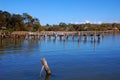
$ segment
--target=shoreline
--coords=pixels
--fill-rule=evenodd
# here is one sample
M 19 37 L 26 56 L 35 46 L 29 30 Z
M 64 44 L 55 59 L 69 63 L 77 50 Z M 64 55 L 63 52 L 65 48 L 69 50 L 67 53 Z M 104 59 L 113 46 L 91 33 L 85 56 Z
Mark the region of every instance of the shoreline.
M 27 36 L 35 36 L 33 37 L 38 36 L 67 36 L 72 35 L 72 36 L 76 35 L 81 36 L 95 36 L 99 35 L 100 37 L 100 35 L 104 36 L 104 34 L 109 33 L 120 33 L 120 31 L 116 31 L 110 30 L 112 31 L 108 30 L 106 31 L 45 31 L 37 32 L 23 31 L 14 31 L 10 33 L 11 32 L 0 33 L 0 39 L 9 38 L 20 38 L 18 37 L 22 38 L 21 37 L 25 38 Z
M 42 31 L 38 32 L 24 31 L 14 31 L 10 34 L 17 35 L 15 34 L 22 35 L 38 35 L 36 34 L 43 35 L 48 34 L 49 35 L 53 35 L 55 33 L 60 34 L 64 33 L 62 34 L 68 34 L 66 33 L 70 34 L 74 34 L 83 33 L 81 32 L 86 33 L 120 33 L 120 31 L 106 30 L 108 31 Z
M 8 33 L 8 34 L 17 35 L 15 34 L 21 35 L 34 34 L 41 34 L 45 33 L 50 34 L 55 32 L 56 33 L 77 33 L 81 32 L 79 33 L 84 32 L 93 33 L 97 32 L 96 33 L 102 32 L 107 33 L 119 33 L 120 31 L 111 30 L 107 30 L 105 31 L 43 31 L 37 32 L 39 31 L 34 32 L 30 31 L 15 31 L 11 32 L 7 31 L 0 31 L 0 35 L 4 35 Z

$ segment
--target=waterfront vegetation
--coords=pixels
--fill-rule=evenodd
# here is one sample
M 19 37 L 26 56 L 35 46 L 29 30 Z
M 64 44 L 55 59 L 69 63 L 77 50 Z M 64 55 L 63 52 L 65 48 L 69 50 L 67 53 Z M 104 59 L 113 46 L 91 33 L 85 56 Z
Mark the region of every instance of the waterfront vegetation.
M 63 22 L 58 23 L 60 24 L 48 25 L 50 24 L 42 25 L 40 24 L 40 20 L 37 18 L 32 17 L 31 15 L 27 13 L 23 13 L 22 15 L 20 14 L 12 14 L 6 11 L 2 11 L 1 9 L 0 14 L 0 30 L 3 30 L 12 31 L 10 32 L 15 31 L 105 31 L 109 30 L 110 32 L 110 30 L 119 31 L 120 29 L 120 23 L 105 23 L 97 24 L 89 23 L 77 24 L 73 24 L 71 23 L 67 24 Z

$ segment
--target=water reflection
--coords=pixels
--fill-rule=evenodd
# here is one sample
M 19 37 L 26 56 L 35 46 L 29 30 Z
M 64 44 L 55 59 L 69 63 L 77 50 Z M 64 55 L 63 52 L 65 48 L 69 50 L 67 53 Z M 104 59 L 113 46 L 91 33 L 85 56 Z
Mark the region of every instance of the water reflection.
M 0 40 L 0 50 L 8 49 L 13 47 L 14 49 L 21 48 L 21 43 L 22 45 L 24 40 L 20 39 L 14 39 L 16 40 L 10 39 L 2 39 L 4 40 Z
M 50 80 L 50 75 L 46 75 L 48 74 L 40 76 L 41 77 L 37 80 Z
M 50 80 L 50 75 L 46 75 L 45 80 Z
M 88 44 L 90 43 L 94 45 L 94 49 L 96 48 L 96 44 L 99 45 L 102 39 L 103 41 L 103 39 L 104 38 L 100 37 L 95 36 L 97 37 L 89 36 L 48 36 L 46 37 L 42 37 L 38 39 L 31 39 L 33 38 L 29 39 L 6 39 L 0 40 L 0 53 L 2 53 L 2 51 L 9 50 L 28 50 L 28 52 L 30 52 L 35 49 L 40 49 L 41 46 L 42 48 L 41 43 L 45 42 L 44 44 L 47 45 L 48 45 L 50 42 L 52 46 L 52 41 L 54 44 L 58 44 L 59 42 L 64 44 L 64 51 L 65 49 L 67 44 L 65 44 L 69 42 L 70 43 L 71 41 L 76 44 L 77 42 L 78 46 L 78 49 L 82 43 L 83 44 L 86 45 L 88 42 Z M 61 45 L 60 43 L 58 46 Z
M 119 79 L 119 68 L 120 66 L 118 62 L 119 60 L 119 56 L 120 46 L 118 43 L 120 40 L 120 35 L 118 36 L 108 35 L 107 33 L 104 38 L 100 37 L 88 36 L 74 36 L 74 39 L 73 36 L 58 36 L 55 38 L 54 36 L 40 37 L 40 39 L 8 39 L 0 40 L 0 63 L 2 78 L 5 78 L 1 80 L 13 79 L 16 80 L 18 78 L 22 80 L 24 77 L 29 80 L 34 80 L 33 77 L 36 79 L 36 78 L 39 80 L 49 80 L 55 78 L 57 80 L 66 80 L 68 78 L 72 80 L 75 76 L 75 79 L 77 79 L 76 77 L 80 78 L 78 80 L 83 79 L 78 76 L 85 78 L 84 77 L 86 76 L 86 72 L 90 75 L 92 75 L 92 77 L 96 77 L 96 72 L 100 73 L 101 74 L 105 73 L 105 76 L 109 76 L 107 78 L 112 78 L 109 74 L 109 72 L 113 73 L 116 75 L 111 75 L 114 77 L 116 77 L 117 74 Z M 40 60 L 39 62 L 40 57 L 46 57 L 48 60 L 51 67 L 54 71 L 53 73 L 57 76 L 51 76 L 45 75 L 41 78 L 39 75 L 40 65 L 41 67 Z M 91 76 L 87 76 L 92 80 L 95 80 L 91 78 Z M 95 53 L 95 55 L 90 55 L 88 54 L 92 54 Z M 104 76 L 103 74 L 103 79 L 107 77 Z M 63 67 L 65 66 L 71 66 L 69 67 Z M 69 71 L 72 71 L 72 73 L 69 73 Z M 7 74 L 10 77 L 6 77 Z M 57 65 L 53 65 L 56 64 L 57 62 Z M 114 66 L 110 66 L 113 65 L 114 63 Z M 17 76 L 20 75 L 20 77 Z M 7 68 L 9 67 L 10 69 Z M 30 77 L 33 76 L 32 78 Z M 114 47 L 113 45 L 114 43 Z M 91 72 L 92 70 L 92 74 Z M 37 76 L 36 74 L 37 72 Z
M 56 44 L 57 38 L 55 36 L 53 39 L 54 44 Z
M 3 39 L 3 40 L 0 40 L 0 55 L 2 55 L 4 53 L 7 54 L 8 52 L 13 52 L 13 53 L 17 51 L 19 52 L 19 51 L 27 51 L 27 52 L 30 52 L 33 51 L 34 49 L 39 49 L 39 46 L 40 46 L 39 44 L 40 44 L 40 40 L 36 39 L 36 40 L 33 40 L 33 39 L 28 39 L 27 41 L 26 39 Z M 14 52 L 13 51 L 14 51 Z

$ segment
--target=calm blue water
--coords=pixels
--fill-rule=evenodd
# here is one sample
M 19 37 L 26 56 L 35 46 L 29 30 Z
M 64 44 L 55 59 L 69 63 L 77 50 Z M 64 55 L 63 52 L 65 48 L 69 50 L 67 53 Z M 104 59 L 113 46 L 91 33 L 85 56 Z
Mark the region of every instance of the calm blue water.
M 42 38 L 39 40 L 15 40 L 17 41 L 6 39 L 8 40 L 1 41 L 0 39 L 0 80 L 120 80 L 120 34 L 115 34 L 117 35 L 111 34 L 106 34 L 104 37 L 99 40 L 98 41 L 97 37 L 95 43 L 89 36 L 86 41 L 82 36 L 79 42 L 77 38 L 79 37 L 75 36 L 73 40 L 71 36 L 66 40 L 60 40 L 58 36 L 55 40 L 52 36 L 51 39 L 47 38 L 46 39 Z M 46 76 L 44 71 L 41 77 L 40 75 L 40 71 L 42 66 L 40 59 L 44 57 L 45 57 L 47 61 L 52 72 L 52 76 Z

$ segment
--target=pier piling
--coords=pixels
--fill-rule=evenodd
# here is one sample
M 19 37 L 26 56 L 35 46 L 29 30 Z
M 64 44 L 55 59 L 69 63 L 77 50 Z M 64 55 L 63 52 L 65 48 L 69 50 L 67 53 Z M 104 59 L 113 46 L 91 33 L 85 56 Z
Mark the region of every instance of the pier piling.
M 51 70 L 50 69 L 45 58 L 41 58 L 42 65 L 43 65 L 45 70 L 48 76 L 49 75 L 51 74 Z

